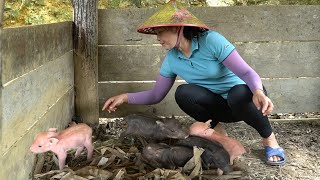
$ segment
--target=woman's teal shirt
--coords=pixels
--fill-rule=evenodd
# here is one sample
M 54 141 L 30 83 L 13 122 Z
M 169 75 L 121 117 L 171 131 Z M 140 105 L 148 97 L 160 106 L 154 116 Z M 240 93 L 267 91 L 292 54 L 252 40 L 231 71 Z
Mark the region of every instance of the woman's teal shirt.
M 235 48 L 226 38 L 217 32 L 213 31 L 208 31 L 203 33 L 197 38 L 193 38 L 192 43 L 192 52 L 189 58 L 185 57 L 180 51 L 173 47 L 167 54 L 163 62 L 160 70 L 160 74 L 165 77 L 174 78 L 179 75 L 183 79 L 188 83 L 198 85 L 204 87 L 217 94 L 220 94 L 223 98 L 227 99 L 228 91 L 234 86 L 240 84 L 246 84 L 242 80 L 222 64 L 222 63 Z

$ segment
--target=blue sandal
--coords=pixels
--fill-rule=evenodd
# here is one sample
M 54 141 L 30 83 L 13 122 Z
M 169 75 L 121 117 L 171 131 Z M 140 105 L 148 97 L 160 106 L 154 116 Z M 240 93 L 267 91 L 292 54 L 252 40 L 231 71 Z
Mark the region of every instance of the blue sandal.
M 286 159 L 283 148 L 279 147 L 281 148 L 271 148 L 270 146 L 266 146 L 264 147 L 265 151 L 266 163 L 269 165 L 284 165 L 286 161 Z M 272 156 L 277 156 L 281 158 L 280 161 L 270 161 L 267 159 L 271 157 Z

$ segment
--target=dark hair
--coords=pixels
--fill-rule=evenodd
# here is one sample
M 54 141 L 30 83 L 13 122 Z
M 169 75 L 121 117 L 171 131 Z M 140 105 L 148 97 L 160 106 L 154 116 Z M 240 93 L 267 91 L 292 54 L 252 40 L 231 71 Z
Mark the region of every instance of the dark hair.
M 187 40 L 191 40 L 196 37 L 197 38 L 200 34 L 202 31 L 201 32 L 200 28 L 196 27 L 186 26 L 185 25 L 183 33 L 184 36 Z

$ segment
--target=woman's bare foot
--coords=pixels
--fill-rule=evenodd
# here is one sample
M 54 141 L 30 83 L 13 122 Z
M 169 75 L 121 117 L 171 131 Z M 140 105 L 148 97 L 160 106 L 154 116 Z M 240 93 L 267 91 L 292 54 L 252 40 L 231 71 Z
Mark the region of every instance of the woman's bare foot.
M 275 136 L 273 132 L 268 138 L 263 138 L 262 142 L 264 146 L 270 146 L 272 148 L 278 148 L 280 147 L 279 144 L 278 144 Z M 278 156 L 271 156 L 271 157 L 267 159 L 270 161 L 275 161 L 273 162 L 279 161 L 282 159 Z

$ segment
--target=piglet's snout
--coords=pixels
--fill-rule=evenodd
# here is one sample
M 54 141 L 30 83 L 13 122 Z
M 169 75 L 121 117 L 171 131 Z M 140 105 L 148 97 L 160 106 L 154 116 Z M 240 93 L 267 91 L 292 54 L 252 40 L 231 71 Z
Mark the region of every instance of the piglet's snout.
M 35 153 L 36 150 L 35 150 L 33 146 L 32 145 L 29 149 L 31 153 Z

